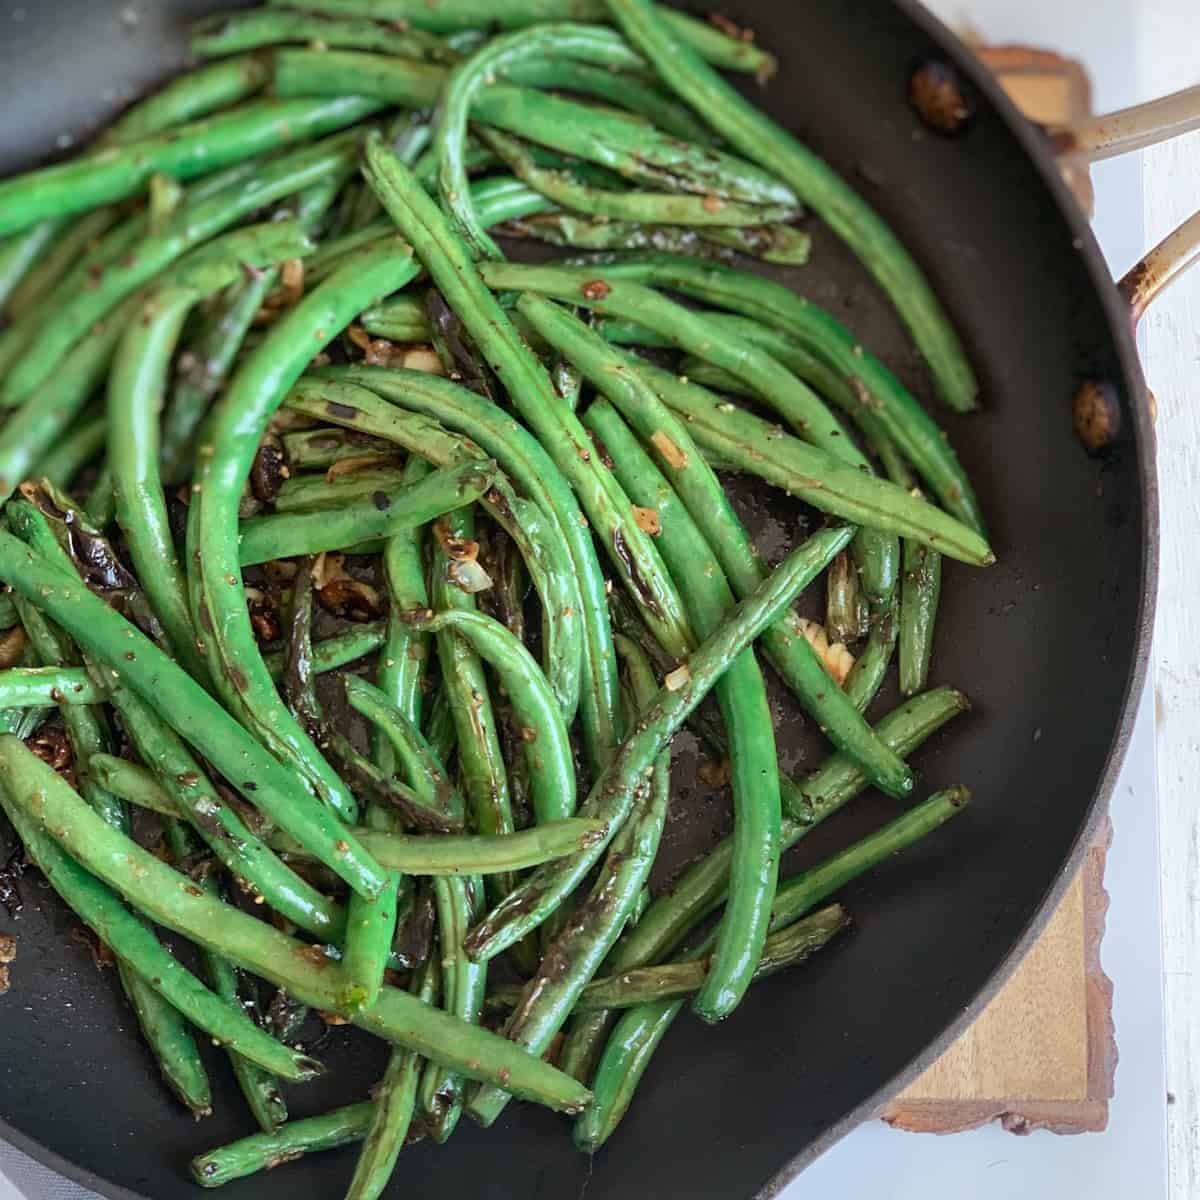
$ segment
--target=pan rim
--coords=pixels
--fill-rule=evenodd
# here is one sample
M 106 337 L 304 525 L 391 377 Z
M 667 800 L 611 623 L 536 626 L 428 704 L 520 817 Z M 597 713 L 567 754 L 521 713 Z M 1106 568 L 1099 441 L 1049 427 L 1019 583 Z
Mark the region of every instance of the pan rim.
M 1157 596 L 1159 565 L 1159 519 L 1155 435 L 1147 403 L 1132 404 L 1133 439 L 1142 494 L 1141 503 L 1145 532 L 1140 599 L 1133 661 L 1121 703 L 1121 711 L 1101 780 L 1070 852 L 1021 936 L 963 1012 L 901 1070 L 872 1095 L 792 1158 L 756 1193 L 757 1200 L 768 1200 L 797 1178 L 813 1162 L 916 1079 L 958 1038 L 1006 983 L 1038 937 L 1078 871 L 1104 820 L 1126 755 L 1147 676 Z M 1090 226 L 1062 177 L 1051 149 L 1034 127 L 1024 118 L 991 73 L 942 21 L 916 0 L 886 0 L 949 58 L 998 114 L 1012 137 L 1033 163 L 1073 236 L 1106 316 L 1127 392 L 1135 401 L 1144 400 L 1147 392 L 1128 310 L 1120 298 Z M 0 1138 L 37 1163 L 109 1200 L 150 1200 L 144 1192 L 133 1191 L 72 1162 L 0 1117 Z
M 889 4 L 927 36 L 984 97 L 1037 170 L 1072 235 L 1106 317 L 1127 394 L 1131 397 L 1133 440 L 1141 489 L 1140 505 L 1145 532 L 1133 660 L 1121 702 L 1120 714 L 1100 781 L 1072 847 L 1029 923 L 990 977 L 960 1014 L 898 1073 L 791 1159 L 755 1195 L 755 1200 L 769 1200 L 795 1181 L 807 1167 L 865 1121 L 878 1117 L 884 1106 L 928 1069 L 964 1033 L 1002 989 L 1038 939 L 1076 877 L 1109 812 L 1109 804 L 1122 771 L 1147 680 L 1157 602 L 1160 555 L 1159 496 L 1155 432 L 1148 401 L 1148 391 L 1128 307 L 1120 295 L 1091 226 L 1062 175 L 1058 162 L 1046 139 L 1019 110 L 992 73 L 963 41 L 919 0 L 888 0 Z

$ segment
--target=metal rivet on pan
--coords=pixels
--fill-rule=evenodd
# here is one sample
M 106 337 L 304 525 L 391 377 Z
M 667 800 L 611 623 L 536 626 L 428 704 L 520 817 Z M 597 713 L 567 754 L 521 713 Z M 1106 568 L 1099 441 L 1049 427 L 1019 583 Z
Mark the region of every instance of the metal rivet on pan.
M 1122 422 L 1121 410 L 1116 390 L 1111 383 L 1089 380 L 1081 385 L 1073 399 L 1073 422 L 1076 435 L 1083 446 L 1091 454 L 1097 454 L 1108 448 L 1120 433 Z
M 924 124 L 939 133 L 946 135 L 957 135 L 967 126 L 973 114 L 962 80 L 957 70 L 949 64 L 938 60 L 926 60 L 913 71 L 909 83 L 909 100 L 913 108 Z

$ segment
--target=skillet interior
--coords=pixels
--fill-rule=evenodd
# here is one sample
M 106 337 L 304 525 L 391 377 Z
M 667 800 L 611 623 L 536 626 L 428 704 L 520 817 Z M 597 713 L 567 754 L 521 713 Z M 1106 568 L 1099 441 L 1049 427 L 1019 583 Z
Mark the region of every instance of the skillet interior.
M 967 134 L 952 142 L 925 131 L 906 104 L 907 73 L 946 36 L 930 17 L 888 0 L 810 0 L 805 6 L 740 0 L 727 8 L 781 55 L 783 72 L 758 100 L 855 180 L 914 250 L 961 324 L 985 384 L 986 412 L 945 422 L 989 509 L 1000 565 L 985 574 L 949 566 L 934 679 L 968 689 L 977 711 L 918 755 L 928 789 L 960 781 L 976 789 L 976 806 L 946 832 L 849 891 L 845 901 L 858 920 L 857 933 L 804 970 L 756 987 L 740 1012 L 719 1031 L 680 1020 L 644 1081 L 634 1113 L 594 1163 L 580 1157 L 556 1117 L 514 1108 L 492 1134 L 464 1126 L 450 1147 L 408 1150 L 392 1190 L 477 1197 L 745 1197 L 797 1167 L 879 1102 L 936 1049 L 991 986 L 1065 878 L 1128 732 L 1128 698 L 1139 678 L 1153 581 L 1154 497 L 1150 440 L 1132 346 L 1093 243 L 1027 132 L 1015 133 L 1012 111 L 975 72 L 977 116 Z M 0 1133 L 110 1196 L 180 1196 L 189 1156 L 250 1129 L 223 1062 L 213 1059 L 219 1114 L 199 1126 L 170 1107 L 113 984 L 67 936 L 74 921 L 43 891 L 28 883 L 14 980 L 0 1023 Z M 36 162 L 62 133 L 85 134 L 98 118 L 182 62 L 179 31 L 185 20 L 226 3 L 72 0 L 22 7 L 0 2 L 0 66 L 10 98 L 0 130 L 0 171 Z M 846 321 L 924 397 L 928 380 L 889 308 L 829 235 L 817 228 L 813 264 L 791 280 Z M 1126 440 L 1104 463 L 1086 458 L 1072 439 L 1068 401 L 1082 376 L 1114 380 L 1127 407 Z M 380 1050 L 339 1032 L 324 1052 L 334 1079 L 291 1095 L 296 1116 L 360 1095 L 379 1073 Z M 351 1162 L 343 1151 L 227 1189 L 230 1199 L 340 1194 Z M 896 814 L 896 803 L 870 796 L 805 844 L 806 862 Z M 796 759 L 819 754 L 808 731 L 792 723 L 779 736 Z M 676 831 L 680 849 L 712 840 L 706 816 Z

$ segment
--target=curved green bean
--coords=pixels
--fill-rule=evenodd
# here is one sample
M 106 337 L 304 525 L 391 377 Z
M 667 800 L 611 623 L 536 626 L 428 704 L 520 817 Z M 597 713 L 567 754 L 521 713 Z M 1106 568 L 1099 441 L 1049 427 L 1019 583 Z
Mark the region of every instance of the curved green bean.
M 890 297 L 931 367 L 943 399 L 954 409 L 967 412 L 977 406 L 978 385 L 956 331 L 913 258 L 872 208 L 820 158 L 742 97 L 680 40 L 647 0 L 606 0 L 609 13 L 628 38 L 654 65 L 662 80 L 705 119 L 733 147 L 780 174 L 829 226 L 846 243 Z
M 468 121 L 474 100 L 482 89 L 516 63 L 554 57 L 580 60 L 602 66 L 641 68 L 644 64 L 621 37 L 609 29 L 563 22 L 536 26 L 495 38 L 452 70 L 442 92 L 433 144 L 439 164 L 439 190 L 442 204 L 456 230 L 477 257 L 496 259 L 504 257 L 483 228 L 471 204 L 469 184 L 464 158 Z
M 582 817 L 606 821 L 607 837 L 596 849 L 552 867 L 541 869 L 476 926 L 467 941 L 471 955 L 490 958 L 526 935 L 548 917 L 583 878 L 628 816 L 637 791 L 645 785 L 645 772 L 666 743 L 726 671 L 730 662 L 760 635 L 848 542 L 854 530 L 843 527 L 819 532 L 794 551 L 686 661 L 687 678 L 664 690 L 642 716 L 578 811 Z
M 867 644 L 852 668 L 843 686 L 844 692 L 860 711 L 866 711 L 879 692 L 896 651 L 899 633 L 899 603 L 894 598 L 891 603 L 873 607 Z
M 431 615 L 415 614 L 411 620 L 416 629 L 431 633 L 451 632 L 465 639 L 479 656 L 493 668 L 512 705 L 525 745 L 531 795 L 538 823 L 560 820 L 572 815 L 575 807 L 575 773 L 567 728 L 547 682 L 529 651 L 501 624 L 477 612 L 451 608 Z
M 687 424 L 667 408 L 651 386 L 658 380 L 615 355 L 574 317 L 546 301 L 525 297 L 519 307 L 541 335 L 572 359 L 602 393 L 612 401 L 640 435 L 679 494 L 737 594 L 744 597 L 764 579 L 766 569 L 718 479 L 697 450 Z M 901 760 L 882 746 L 855 708 L 834 687 L 791 615 L 764 634 L 764 649 L 781 675 L 834 744 L 861 761 L 875 783 L 890 794 L 905 795 L 912 789 L 912 775 Z
M 417 271 L 409 247 L 398 240 L 390 252 L 360 252 L 281 319 L 243 364 L 214 410 L 200 458 L 196 492 L 189 511 L 187 568 L 193 618 L 204 639 L 211 675 L 221 696 L 274 754 L 295 766 L 326 803 L 349 817 L 357 811 L 354 798 L 283 705 L 255 644 L 240 578 L 238 510 L 242 489 L 265 429 L 289 389 L 312 359 L 363 308 L 407 284 Z
M 199 681 L 206 678 L 205 663 L 196 648 L 196 636 L 188 608 L 184 576 L 175 551 L 160 474 L 159 410 L 170 365 L 184 321 L 196 302 L 237 280 L 245 268 L 264 268 L 300 254 L 311 244 L 297 225 L 290 222 L 273 222 L 236 231 L 207 245 L 171 270 L 171 283 L 155 288 L 141 305 L 141 319 L 130 324 L 115 355 L 108 386 L 109 465 L 113 473 L 117 520 L 126 536 L 130 556 L 177 660 Z
M 157 172 L 184 181 L 260 155 L 277 148 L 355 124 L 383 107 L 377 100 L 350 95 L 334 98 L 252 102 L 223 114 L 192 123 L 171 131 L 91 153 L 64 165 L 43 168 L 0 182 L 0 235 L 18 231 L 40 220 L 82 211 L 135 194 Z
M 777 757 L 772 716 L 764 682 L 752 649 L 745 652 L 733 663 L 715 691 L 729 739 L 734 805 L 734 851 L 728 900 L 709 974 L 693 1005 L 698 1014 L 712 1023 L 730 1015 L 745 994 L 762 950 L 778 876 L 781 810 Z M 618 478 L 636 503 L 656 510 L 661 527 L 659 544 L 674 578 L 687 580 L 685 592 L 694 626 L 701 637 L 713 634 L 734 604 L 734 596 L 713 552 L 675 492 L 613 408 L 602 400 L 591 407 L 584 420 L 601 438 L 613 458 Z M 618 926 L 605 949 L 606 953 L 621 930 Z

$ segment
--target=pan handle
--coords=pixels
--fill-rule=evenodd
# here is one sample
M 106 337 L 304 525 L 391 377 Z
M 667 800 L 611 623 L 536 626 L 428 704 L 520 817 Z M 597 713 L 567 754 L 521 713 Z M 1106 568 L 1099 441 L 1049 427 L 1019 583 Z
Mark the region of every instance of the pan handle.
M 1200 84 L 1146 103 L 1068 124 L 1042 126 L 1064 167 L 1084 165 L 1143 149 L 1200 128 Z M 1152 302 L 1173 282 L 1200 260 L 1200 213 L 1194 215 L 1134 265 L 1117 285 L 1128 305 L 1135 328 Z

